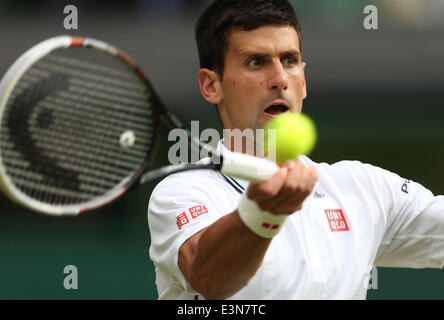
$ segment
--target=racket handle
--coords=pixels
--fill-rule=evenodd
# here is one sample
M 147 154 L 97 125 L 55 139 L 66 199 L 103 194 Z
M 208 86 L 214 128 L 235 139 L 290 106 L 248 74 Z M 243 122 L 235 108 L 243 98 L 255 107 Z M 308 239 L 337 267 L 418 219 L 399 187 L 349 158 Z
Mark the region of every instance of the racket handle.
M 269 160 L 249 155 L 236 152 L 225 152 L 223 155 L 223 160 L 220 172 L 228 175 L 249 181 L 253 183 L 258 183 L 270 179 L 280 168 L 273 162 Z

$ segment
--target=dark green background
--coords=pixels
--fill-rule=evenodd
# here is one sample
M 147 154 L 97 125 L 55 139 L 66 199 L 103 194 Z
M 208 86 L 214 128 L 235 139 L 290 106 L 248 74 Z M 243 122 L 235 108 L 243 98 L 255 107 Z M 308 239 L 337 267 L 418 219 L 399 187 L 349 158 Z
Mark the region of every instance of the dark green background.
M 331 163 L 341 160 L 359 160 L 383 167 L 422 184 L 437 194 L 444 194 L 444 173 L 442 167 L 444 155 L 444 129 L 443 29 L 441 23 L 421 30 L 396 18 L 396 11 L 384 10 L 388 1 L 295 1 L 304 28 L 304 58 L 308 62 L 307 75 L 309 94 L 303 110 L 314 118 L 318 128 L 319 141 L 311 157 L 314 161 Z M 55 218 L 34 213 L 12 204 L 0 195 L 0 299 L 157 299 L 154 268 L 148 254 L 150 240 L 146 214 L 149 197 L 155 182 L 129 193 L 106 208 L 77 217 Z M 5 1 L 0 9 L 0 35 L 3 41 L 0 56 L 0 76 L 18 55 L 37 42 L 51 36 L 67 33 L 94 37 L 108 41 L 128 51 L 149 75 L 160 96 L 187 125 L 192 120 L 201 120 L 200 128 L 220 127 L 214 107 L 204 103 L 197 88 L 196 75 L 198 64 L 193 37 L 193 24 L 203 4 L 199 1 L 174 9 L 148 1 L 144 10 L 137 6 L 137 1 L 103 7 L 95 1 L 72 1 L 79 9 L 79 30 L 68 32 L 62 28 L 63 6 L 59 1 L 43 1 L 38 6 L 29 1 Z M 378 269 L 378 289 L 368 291 L 368 299 L 444 299 L 444 272 L 440 270 Z M 380 30 L 372 32 L 362 29 L 362 9 L 365 3 L 375 3 L 380 9 Z M 78 268 L 79 290 L 65 290 L 63 285 L 65 265 L 74 265 Z M 160 155 L 152 167 L 167 164 L 166 128 L 159 146 Z

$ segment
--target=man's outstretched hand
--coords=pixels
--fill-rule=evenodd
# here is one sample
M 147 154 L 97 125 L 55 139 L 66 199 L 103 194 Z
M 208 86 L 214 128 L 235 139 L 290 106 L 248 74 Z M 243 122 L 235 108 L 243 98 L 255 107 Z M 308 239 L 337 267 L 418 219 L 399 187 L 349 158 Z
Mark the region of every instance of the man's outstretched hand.
M 315 185 L 318 178 L 317 173 L 314 167 L 307 168 L 304 164 L 297 160 L 293 160 L 285 163 L 275 175 L 267 181 L 256 184 L 250 184 L 247 190 L 247 196 L 249 199 L 257 202 L 261 210 L 269 212 L 276 215 L 285 214 L 289 215 L 301 209 L 304 201 L 311 193 Z

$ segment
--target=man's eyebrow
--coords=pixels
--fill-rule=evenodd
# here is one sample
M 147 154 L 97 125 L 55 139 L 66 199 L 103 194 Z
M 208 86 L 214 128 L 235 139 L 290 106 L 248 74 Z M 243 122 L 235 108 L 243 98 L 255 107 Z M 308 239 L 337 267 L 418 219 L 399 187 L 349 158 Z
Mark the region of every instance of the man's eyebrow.
M 286 51 L 285 50 L 282 54 L 281 52 L 281 57 L 295 56 L 299 57 L 301 56 L 301 52 L 298 50 L 290 50 Z
M 271 54 L 259 51 L 242 50 L 237 53 L 241 56 L 246 57 L 264 58 L 268 58 L 272 55 Z M 299 50 L 285 50 L 287 51 L 280 52 L 279 56 L 281 57 L 296 56 L 301 56 L 301 54 Z
M 246 57 L 252 57 L 265 58 L 271 56 L 267 53 L 266 53 L 258 51 L 239 51 L 239 56 Z

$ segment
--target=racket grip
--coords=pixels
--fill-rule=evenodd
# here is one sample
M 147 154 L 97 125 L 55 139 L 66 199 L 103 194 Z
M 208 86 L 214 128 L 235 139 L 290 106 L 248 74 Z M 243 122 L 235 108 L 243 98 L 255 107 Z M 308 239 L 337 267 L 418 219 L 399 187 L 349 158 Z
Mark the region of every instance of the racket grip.
M 269 160 L 249 155 L 236 152 L 227 152 L 223 154 L 222 165 L 220 169 L 221 173 L 242 179 L 249 181 L 253 183 L 258 183 L 270 179 L 280 168 L 273 162 Z

